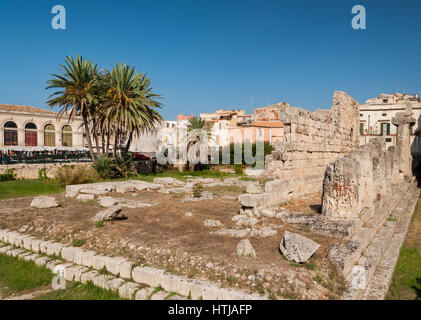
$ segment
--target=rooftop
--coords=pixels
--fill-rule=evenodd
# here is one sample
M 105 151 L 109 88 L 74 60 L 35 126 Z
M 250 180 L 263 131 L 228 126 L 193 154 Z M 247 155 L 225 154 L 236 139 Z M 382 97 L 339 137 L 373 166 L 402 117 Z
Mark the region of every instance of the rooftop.
M 28 106 L 16 105 L 4 104 L 0 104 L 0 111 L 13 112 L 32 113 L 44 114 L 49 115 L 57 115 L 57 113 L 52 111 L 47 110 Z

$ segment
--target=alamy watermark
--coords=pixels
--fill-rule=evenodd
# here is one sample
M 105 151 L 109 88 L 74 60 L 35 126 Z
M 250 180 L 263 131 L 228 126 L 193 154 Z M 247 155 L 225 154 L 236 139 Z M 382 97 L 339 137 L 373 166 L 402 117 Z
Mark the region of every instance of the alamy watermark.
M 170 131 L 163 130 L 158 132 L 153 143 L 158 146 L 157 159 L 158 163 L 162 165 L 169 164 L 177 165 L 193 164 L 191 165 L 204 164 L 242 164 L 253 165 L 257 169 L 263 169 L 265 157 L 265 136 L 268 144 L 274 142 L 277 137 L 271 137 L 271 129 L 265 128 L 256 129 L 254 128 L 246 128 L 233 132 L 229 131 L 222 134 L 200 129 L 195 129 L 190 131 L 185 128 L 178 128 Z
M 54 16 L 51 22 L 51 25 L 54 30 L 66 30 L 66 10 L 64 6 L 62 5 L 56 5 L 52 8 L 51 12 Z
M 55 290 L 62 290 L 66 289 L 66 282 L 64 272 L 65 274 L 65 267 L 61 265 L 58 265 L 57 267 L 56 265 L 53 271 L 56 275 L 52 280 L 52 288 Z
M 354 5 L 352 8 L 351 13 L 356 15 L 352 18 L 351 25 L 354 30 L 365 30 L 366 28 L 366 10 L 364 6 L 362 5 Z

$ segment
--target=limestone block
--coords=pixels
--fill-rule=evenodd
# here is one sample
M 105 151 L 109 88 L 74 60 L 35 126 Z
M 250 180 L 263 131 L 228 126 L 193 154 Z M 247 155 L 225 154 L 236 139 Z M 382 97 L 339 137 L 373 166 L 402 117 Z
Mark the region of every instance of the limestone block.
M 115 288 L 113 288 L 110 286 L 110 282 L 114 279 L 112 276 L 108 275 L 98 275 L 94 277 L 92 281 L 94 285 L 105 290 L 115 290 Z
M 95 198 L 94 194 L 80 194 L 76 197 L 78 201 L 79 200 L 86 201 L 92 200 L 96 199 Z
M 108 285 L 110 289 L 110 290 L 114 291 L 118 291 L 118 289 L 125 281 L 123 279 L 119 278 L 113 278 L 109 280 Z
M 53 255 L 60 256 L 62 249 L 66 246 L 60 243 L 52 242 L 53 243 L 48 243 L 47 246 L 46 250 L 46 254 L 50 256 Z
M 17 255 L 17 256 L 19 259 L 23 259 L 27 256 L 32 255 L 32 252 L 24 251 L 26 252 L 23 252 Z
M 131 273 L 134 266 L 134 263 L 124 259 L 123 260 L 118 266 L 119 272 L 120 277 L 125 278 L 131 278 Z
M 139 284 L 131 282 L 126 282 L 119 287 L 118 290 L 120 296 L 126 299 L 133 300 L 137 291 L 141 288 Z
M 110 221 L 116 219 L 117 217 L 120 213 L 122 209 L 123 208 L 119 205 L 115 205 L 99 212 L 92 218 L 93 222 L 106 221 Z
M 42 241 L 40 244 L 40 253 L 48 254 L 47 253 L 48 247 L 53 243 L 50 241 Z
M 10 250 L 6 252 L 6 255 L 13 256 L 11 257 L 16 257 L 20 254 L 26 251 L 22 249 L 12 249 L 14 250 Z
M 250 227 L 255 225 L 257 224 L 259 220 L 257 218 L 245 216 L 246 215 L 237 215 L 232 218 L 232 221 L 236 222 L 237 225 L 242 226 Z
M 109 272 L 117 276 L 119 275 L 120 271 L 120 264 L 126 261 L 125 259 L 121 258 L 115 258 L 105 257 L 104 262 L 105 260 L 105 266 L 108 272 Z
M 103 190 L 92 189 L 88 188 L 84 188 L 79 190 L 80 193 L 85 194 L 85 197 L 88 197 L 90 194 L 91 196 L 100 195 L 106 195 L 107 193 L 107 191 Z M 79 195 L 78 198 L 78 200 L 80 196 L 82 196 L 83 195 Z M 85 199 L 83 200 L 87 200 L 89 199 Z M 86 196 L 87 194 L 88 196 Z
M 164 185 L 182 186 L 184 186 L 184 182 L 181 181 L 175 178 L 165 177 L 161 178 L 156 178 L 154 179 L 154 183 Z
M 251 229 L 247 228 L 245 229 L 223 229 L 215 231 L 214 234 L 219 235 L 228 236 L 236 238 L 243 238 L 249 235 L 251 231 Z
M 44 267 L 50 260 L 51 262 L 51 259 L 45 256 L 41 256 L 43 257 L 36 258 L 34 262 L 36 265 Z
M 0 241 L 7 242 L 7 236 L 8 232 L 11 232 L 7 229 L 0 229 Z
M 262 207 L 264 204 L 265 198 L 265 194 L 240 194 L 238 198 L 242 206 L 247 207 L 254 207 L 252 208 Z
M 23 247 L 27 250 L 32 250 L 32 243 L 34 239 L 35 238 L 29 237 L 31 236 L 26 236 L 23 240 Z
M 242 256 L 251 257 L 255 257 L 256 255 L 256 253 L 249 240 L 247 239 L 243 239 L 237 244 L 236 251 L 237 255 Z
M 103 269 L 105 267 L 106 259 L 109 258 L 101 255 L 97 255 L 93 257 L 92 266 L 94 269 L 99 270 Z
M 135 296 L 135 300 L 148 300 L 150 296 L 154 290 L 154 289 L 150 287 L 145 287 L 147 288 L 143 288 L 137 291 Z
M 119 201 L 116 199 L 112 197 L 102 197 L 98 198 L 100 206 L 108 208 L 109 207 L 111 207 L 117 205 Z
M 36 253 L 40 253 L 40 246 L 43 241 L 38 239 L 33 239 L 31 243 L 31 250 Z
M 80 282 L 83 274 L 91 271 L 90 270 L 90 269 L 86 267 L 81 266 L 81 267 L 75 270 L 74 273 L 74 281 L 79 282 Z
M 152 287 L 156 287 L 160 285 L 161 285 L 163 279 L 164 271 L 162 270 L 150 267 L 135 267 L 132 271 L 132 276 L 133 280 L 139 283 L 147 284 L 148 285 Z
M 80 278 L 80 282 L 81 282 L 85 284 L 89 282 L 93 282 L 96 276 L 97 277 L 99 275 L 97 271 L 87 271 L 89 272 L 82 273 Z
M 50 208 L 58 207 L 59 205 L 56 201 L 54 197 L 46 196 L 42 196 L 34 198 L 30 205 L 33 208 L 45 209 Z
M 88 250 L 83 252 L 82 251 L 81 258 L 81 264 L 87 267 L 94 267 L 94 257 L 98 254 L 94 251 Z
M 251 236 L 259 239 L 260 238 L 265 238 L 273 236 L 277 234 L 277 230 L 271 228 L 266 226 L 263 226 L 263 227 L 255 229 L 252 229 L 250 235 Z
M 298 234 L 287 231 L 284 231 L 283 237 L 282 241 L 280 245 L 280 249 L 282 253 L 288 260 L 292 260 L 298 263 L 302 263 L 307 261 L 318 249 L 321 246 L 312 240 Z
M 204 221 L 204 225 L 207 227 L 218 227 L 222 226 L 222 223 L 220 221 L 211 219 L 208 219 Z
M 24 257 L 23 260 L 26 261 L 34 261 L 41 256 L 37 255 L 39 254 L 31 254 L 29 255 Z
M 4 247 L 0 247 L 0 253 L 6 254 L 8 251 L 13 249 L 15 247 L 11 246 L 2 246 Z
M 64 269 L 64 276 L 67 281 L 75 281 L 73 280 L 78 281 L 76 280 L 75 280 L 75 276 L 76 272 L 80 272 L 85 269 L 85 268 L 81 266 L 76 266 L 76 265 Z M 80 275 L 79 278 L 80 280 Z

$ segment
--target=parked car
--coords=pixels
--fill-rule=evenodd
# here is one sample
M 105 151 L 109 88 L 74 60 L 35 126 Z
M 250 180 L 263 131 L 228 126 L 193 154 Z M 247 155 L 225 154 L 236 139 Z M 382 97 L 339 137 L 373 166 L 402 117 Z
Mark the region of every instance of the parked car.
M 140 153 L 133 153 L 133 159 L 136 161 L 146 160 L 150 160 L 151 158 Z

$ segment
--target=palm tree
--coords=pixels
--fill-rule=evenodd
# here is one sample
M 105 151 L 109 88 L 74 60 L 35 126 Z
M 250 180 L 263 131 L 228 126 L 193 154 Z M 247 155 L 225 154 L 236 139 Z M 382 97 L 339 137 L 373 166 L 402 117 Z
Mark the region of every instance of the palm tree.
M 189 121 L 187 128 L 186 142 L 187 154 L 187 158 L 189 171 L 194 171 L 195 164 L 199 161 L 201 163 L 207 163 L 208 159 L 209 146 L 210 142 L 210 132 L 209 127 L 205 120 L 196 117 L 192 117 Z M 199 155 L 199 159 L 197 158 Z
M 96 160 L 93 150 L 91 137 L 89 129 L 89 122 L 92 115 L 92 110 L 93 106 L 95 85 L 99 74 L 97 64 L 93 64 L 90 60 L 85 60 L 82 56 L 77 56 L 76 60 L 71 57 L 66 56 L 64 65 L 60 65 L 61 75 L 56 74 L 52 74 L 53 78 L 47 81 L 48 85 L 45 89 L 54 89 L 58 90 L 51 94 L 48 99 L 47 104 L 50 107 L 59 106 L 60 110 L 58 114 L 58 119 L 65 114 L 69 114 L 69 121 L 73 121 L 77 114 L 82 117 L 83 124 L 92 160 L 95 164 Z
M 144 73 L 138 74 L 134 68 L 122 63 L 116 66 L 110 72 L 108 69 L 105 79 L 107 83 L 107 88 L 104 99 L 103 117 L 109 121 L 113 125 L 114 137 L 114 154 L 116 155 L 117 148 L 123 137 L 127 136 L 126 143 L 123 151 L 128 152 L 134 134 L 149 130 L 154 130 L 157 125 L 163 121 L 162 117 L 154 108 L 161 108 L 161 103 L 156 100 L 161 98 L 161 96 L 153 93 L 153 88 L 150 87 L 151 81 Z

